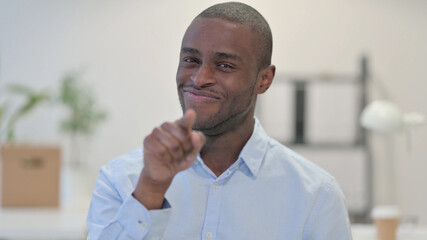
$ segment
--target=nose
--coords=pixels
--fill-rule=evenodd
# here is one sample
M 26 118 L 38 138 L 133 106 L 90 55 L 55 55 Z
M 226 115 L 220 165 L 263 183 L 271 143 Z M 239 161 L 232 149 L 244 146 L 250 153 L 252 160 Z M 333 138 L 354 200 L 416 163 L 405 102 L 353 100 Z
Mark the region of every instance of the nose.
M 216 80 L 215 78 L 214 71 L 210 65 L 206 64 L 201 64 L 197 71 L 195 71 L 191 77 L 191 79 L 196 87 L 204 88 L 207 87 L 212 86 L 216 84 Z

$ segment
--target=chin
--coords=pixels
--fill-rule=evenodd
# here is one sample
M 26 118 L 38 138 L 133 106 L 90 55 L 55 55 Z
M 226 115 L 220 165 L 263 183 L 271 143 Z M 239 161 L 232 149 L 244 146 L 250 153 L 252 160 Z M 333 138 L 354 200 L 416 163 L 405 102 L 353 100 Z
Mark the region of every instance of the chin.
M 212 104 L 200 104 L 193 105 L 189 104 L 185 104 L 183 107 L 184 112 L 189 109 L 193 109 L 196 113 L 197 114 L 196 119 L 206 119 L 201 121 L 205 121 L 212 118 L 213 117 L 217 116 L 219 113 L 219 106 L 216 106 Z
M 218 115 L 218 114 L 208 114 L 203 112 L 199 112 L 196 110 L 195 110 L 197 114 L 196 120 L 194 125 L 193 128 L 195 130 L 203 131 L 213 129 L 219 124 L 219 119 L 217 119 Z

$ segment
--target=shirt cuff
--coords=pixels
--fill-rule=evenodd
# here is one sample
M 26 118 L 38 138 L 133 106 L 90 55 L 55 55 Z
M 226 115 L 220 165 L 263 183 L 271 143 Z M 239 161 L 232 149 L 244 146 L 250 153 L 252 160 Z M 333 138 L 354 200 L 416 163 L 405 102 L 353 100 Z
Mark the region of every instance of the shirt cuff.
M 117 216 L 117 220 L 120 224 L 125 232 L 131 236 L 136 239 L 148 239 L 161 237 L 166 227 L 171 213 L 171 209 L 169 204 L 166 199 L 163 205 L 163 209 L 155 210 L 149 210 L 145 208 L 142 204 L 131 195 L 126 198 L 119 210 Z

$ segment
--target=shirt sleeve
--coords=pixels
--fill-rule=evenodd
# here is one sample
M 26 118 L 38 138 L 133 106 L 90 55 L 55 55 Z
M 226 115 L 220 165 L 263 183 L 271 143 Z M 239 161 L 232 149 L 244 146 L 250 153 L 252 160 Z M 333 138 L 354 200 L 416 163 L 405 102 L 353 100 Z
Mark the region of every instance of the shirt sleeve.
M 94 192 L 93 190 L 92 198 L 87 219 L 88 229 L 88 239 L 94 240 L 97 239 L 118 239 L 123 240 L 127 239 L 131 240 L 136 239 L 153 240 L 161 239 L 171 213 L 171 209 L 169 204 L 166 199 L 162 209 L 158 210 L 148 210 L 130 194 L 126 196 L 121 196 L 114 184 L 120 184 L 113 180 L 113 175 L 108 166 L 102 168 Z
M 322 188 L 312 212 L 307 222 L 304 232 L 304 240 L 328 240 L 332 239 L 337 240 L 352 240 L 351 230 L 350 225 L 346 201 L 344 195 L 335 179 L 332 179 Z

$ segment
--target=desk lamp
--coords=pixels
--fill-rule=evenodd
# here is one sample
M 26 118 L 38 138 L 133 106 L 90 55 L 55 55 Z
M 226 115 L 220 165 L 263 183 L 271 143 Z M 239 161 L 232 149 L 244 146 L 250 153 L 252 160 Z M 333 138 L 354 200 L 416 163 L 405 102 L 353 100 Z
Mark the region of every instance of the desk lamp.
M 401 111 L 397 105 L 389 101 L 382 100 L 378 100 L 370 103 L 363 109 L 360 120 L 361 125 L 366 129 L 378 132 L 387 133 L 396 132 L 413 126 L 417 126 L 427 124 L 426 114 L 418 112 L 411 112 L 405 113 Z M 398 224 L 399 212 L 397 206 L 390 206 L 375 206 L 372 212 L 372 217 L 376 226 L 378 239 L 382 240 L 389 239 L 396 240 L 396 231 Z M 393 182 L 390 178 L 389 180 L 389 184 Z M 394 166 L 392 170 L 394 171 Z
M 361 119 L 361 125 L 366 128 L 370 130 L 381 132 L 392 132 L 401 130 L 407 127 L 422 125 L 427 123 L 426 115 L 422 113 L 418 112 L 412 112 L 404 113 L 393 103 L 389 101 L 382 100 L 378 100 L 372 102 L 366 106 L 362 112 Z

